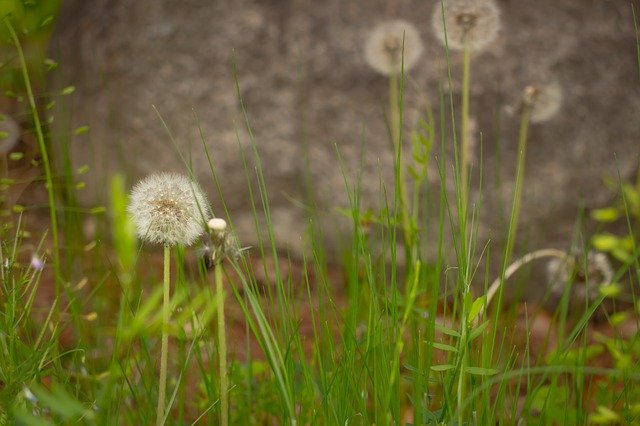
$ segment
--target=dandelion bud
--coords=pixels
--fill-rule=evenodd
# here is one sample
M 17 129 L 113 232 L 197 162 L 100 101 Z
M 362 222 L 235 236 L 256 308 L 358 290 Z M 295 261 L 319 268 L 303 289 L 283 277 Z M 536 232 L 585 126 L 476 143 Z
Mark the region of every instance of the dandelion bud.
M 422 44 L 420 36 L 417 30 L 411 23 L 400 20 L 396 20 L 382 23 L 375 27 L 368 36 L 365 45 L 365 58 L 368 64 L 375 70 L 384 75 L 391 75 L 400 74 L 404 61 L 404 69 L 407 71 L 416 65 L 422 51 Z
M 441 7 L 440 1 L 434 8 L 432 22 L 435 35 L 442 43 L 452 50 L 462 50 L 479 51 L 485 48 L 496 39 L 501 26 L 499 9 L 493 0 L 445 0 Z
M 221 218 L 213 218 L 208 221 L 207 225 L 210 231 L 210 236 L 211 244 L 207 246 L 203 254 L 206 266 L 210 268 L 221 262 L 225 257 L 233 259 L 237 258 L 240 253 L 238 243 L 234 235 L 229 229 L 226 221 Z
M 172 173 L 160 173 L 151 175 L 136 184 L 132 189 L 128 211 L 132 217 L 136 226 L 137 234 L 142 240 L 154 244 L 161 244 L 169 246 L 182 245 L 187 246 L 193 244 L 203 232 L 205 218 L 210 214 L 207 200 L 197 183 L 191 181 L 183 175 Z
M 227 224 L 225 220 L 221 218 L 213 218 L 209 220 L 207 224 L 210 230 L 216 233 L 221 233 L 225 231 L 227 227 Z

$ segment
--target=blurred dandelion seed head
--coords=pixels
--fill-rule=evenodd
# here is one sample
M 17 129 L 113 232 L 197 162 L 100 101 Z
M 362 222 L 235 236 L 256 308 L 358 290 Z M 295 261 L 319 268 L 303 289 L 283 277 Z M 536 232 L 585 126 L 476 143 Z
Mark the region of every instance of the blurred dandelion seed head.
M 447 45 L 450 50 L 463 50 L 467 48 L 471 51 L 479 51 L 485 48 L 495 40 L 501 28 L 500 10 L 493 0 L 445 0 L 441 7 L 441 2 L 437 2 L 432 15 L 432 23 L 435 36 L 439 39 L 443 46 Z M 446 42 L 445 39 L 445 27 L 446 29 Z M 444 22 L 443 13 L 442 6 L 444 9 Z
M 547 267 L 547 280 L 552 292 L 558 295 L 562 295 L 566 285 L 571 285 L 571 291 L 573 296 L 580 300 L 588 299 L 593 300 L 598 296 L 600 287 L 611 283 L 614 275 L 612 267 L 605 253 L 594 251 L 589 251 L 586 257 L 586 265 L 582 256 L 569 256 L 565 259 L 554 259 L 548 262 Z
M 537 123 L 549 120 L 558 113 L 562 105 L 563 97 L 562 88 L 558 82 L 552 82 L 547 84 L 527 86 L 524 91 L 523 98 L 523 103 L 530 108 L 530 118 L 531 122 Z
M 409 70 L 415 66 L 422 52 L 422 42 L 419 33 L 413 24 L 402 20 L 395 20 L 382 23 L 378 25 L 368 34 L 365 45 L 365 58 L 367 62 L 373 69 L 386 76 L 400 74 L 402 70 L 403 60 L 405 72 Z
M 173 173 L 159 173 L 151 175 L 137 183 L 132 189 L 128 211 L 135 223 L 138 236 L 148 243 L 172 246 L 181 245 L 187 246 L 193 244 L 203 231 L 205 219 L 210 214 L 207 199 L 198 185 L 182 175 Z

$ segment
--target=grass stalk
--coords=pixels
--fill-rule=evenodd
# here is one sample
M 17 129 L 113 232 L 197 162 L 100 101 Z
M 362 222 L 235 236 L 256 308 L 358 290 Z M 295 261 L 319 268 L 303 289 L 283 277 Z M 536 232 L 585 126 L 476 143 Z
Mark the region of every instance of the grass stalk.
M 470 158 L 469 135 L 469 103 L 470 81 L 470 52 L 468 47 L 464 49 L 463 58 L 462 100 L 461 125 L 461 162 L 460 166 L 462 210 L 463 216 L 466 216 L 467 208 L 469 201 L 469 168 Z
M 9 20 L 5 16 L 5 24 L 7 27 L 19 58 L 20 66 L 27 94 L 28 101 L 34 124 L 39 149 L 45 174 L 46 186 L 48 200 L 49 214 L 51 224 L 52 246 L 52 254 L 54 271 L 55 293 L 56 301 L 60 298 L 62 290 L 60 278 L 60 270 L 59 245 L 56 204 L 51 164 L 46 144 L 32 87 L 22 46 L 14 29 Z M 59 303 L 56 314 L 59 319 L 60 313 Z
M 390 130 L 397 166 L 397 188 L 400 207 L 400 218 L 402 225 L 404 242 L 408 253 L 413 244 L 410 219 L 411 215 L 408 204 L 405 171 L 404 171 L 402 147 L 400 99 L 400 91 L 398 74 L 391 74 L 389 78 L 390 125 Z M 407 259 L 407 263 L 410 264 L 410 259 Z

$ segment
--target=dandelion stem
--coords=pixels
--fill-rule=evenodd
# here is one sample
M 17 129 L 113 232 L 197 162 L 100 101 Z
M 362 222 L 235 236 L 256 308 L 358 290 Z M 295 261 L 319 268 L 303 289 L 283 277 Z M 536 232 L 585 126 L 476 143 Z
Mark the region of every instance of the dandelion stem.
M 460 168 L 462 200 L 462 215 L 466 217 L 469 193 L 469 159 L 470 155 L 468 122 L 469 124 L 469 113 L 470 57 L 470 49 L 465 46 L 463 58 L 462 102 L 461 133 L 461 164 Z
M 218 329 L 218 347 L 220 370 L 220 402 L 221 406 L 220 417 L 220 426 L 228 426 L 228 411 L 229 407 L 228 394 L 227 350 L 226 343 L 224 303 L 224 290 L 222 278 L 222 265 L 218 262 L 215 267 L 216 294 Z
M 164 425 L 165 411 L 166 387 L 167 377 L 168 343 L 168 333 L 170 314 L 170 245 L 164 245 L 164 268 L 163 291 L 162 327 L 161 355 L 160 366 L 160 377 L 157 407 L 156 426 Z

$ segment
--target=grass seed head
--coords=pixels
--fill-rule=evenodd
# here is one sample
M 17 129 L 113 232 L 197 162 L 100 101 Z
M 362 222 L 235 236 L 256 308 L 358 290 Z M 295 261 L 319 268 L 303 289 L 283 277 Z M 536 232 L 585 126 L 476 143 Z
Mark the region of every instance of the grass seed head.
M 481 51 L 495 40 L 501 28 L 500 10 L 493 0 L 444 0 L 443 5 L 439 2 L 435 5 L 432 17 L 433 29 L 436 37 L 451 50 L 463 50 L 467 48 L 471 51 Z M 445 40 L 445 27 L 446 29 L 446 43 Z M 442 6 L 444 10 L 444 22 L 443 13 Z
M 365 47 L 365 58 L 367 62 L 373 69 L 386 76 L 399 74 L 402 70 L 402 64 L 404 60 L 404 68 L 405 72 L 415 66 L 422 52 L 422 42 L 418 31 L 411 23 L 401 20 L 394 20 L 381 23 L 374 28 L 369 34 L 366 40 Z
M 185 246 L 192 245 L 203 232 L 206 218 L 209 214 L 208 202 L 200 187 L 185 176 L 173 173 L 159 173 L 151 175 L 137 183 L 132 190 L 128 207 L 128 212 L 132 217 L 136 226 L 137 234 L 142 240 L 148 243 L 172 246 L 180 245 Z

